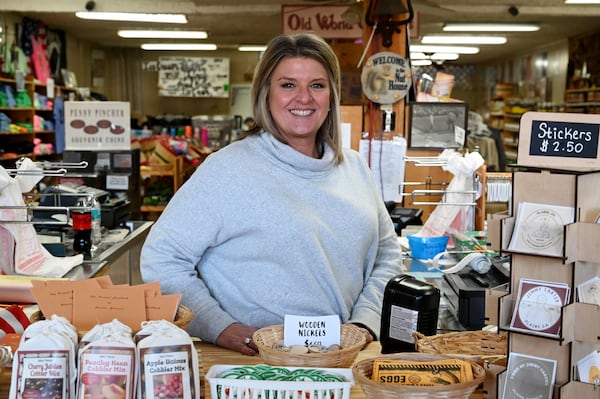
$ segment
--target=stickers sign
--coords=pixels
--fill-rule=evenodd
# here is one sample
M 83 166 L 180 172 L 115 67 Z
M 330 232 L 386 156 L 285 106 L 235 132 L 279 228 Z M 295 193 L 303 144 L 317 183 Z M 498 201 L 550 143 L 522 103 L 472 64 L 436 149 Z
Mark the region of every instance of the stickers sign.
M 558 169 L 570 169 L 587 170 L 600 168 L 599 152 L 600 132 L 600 115 L 591 114 L 533 112 L 527 112 L 521 117 L 519 139 L 518 164 L 525 166 L 544 167 Z

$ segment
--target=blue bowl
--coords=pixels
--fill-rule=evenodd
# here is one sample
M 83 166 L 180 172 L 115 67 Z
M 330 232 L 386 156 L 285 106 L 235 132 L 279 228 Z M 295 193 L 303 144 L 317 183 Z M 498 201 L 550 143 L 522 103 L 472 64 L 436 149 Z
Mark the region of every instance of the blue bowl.
M 449 236 L 425 237 L 410 235 L 407 237 L 411 252 L 412 257 L 416 259 L 427 260 L 434 258 L 438 254 L 445 251 L 449 240 Z

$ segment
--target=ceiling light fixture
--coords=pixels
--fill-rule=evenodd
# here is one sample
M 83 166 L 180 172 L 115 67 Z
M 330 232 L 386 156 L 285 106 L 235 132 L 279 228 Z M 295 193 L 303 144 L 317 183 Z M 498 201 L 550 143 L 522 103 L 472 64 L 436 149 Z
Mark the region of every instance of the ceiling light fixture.
M 539 30 L 539 25 L 534 23 L 446 23 L 443 28 L 443 31 L 464 32 L 531 32 Z
M 459 54 L 455 53 L 439 53 L 427 54 L 420 52 L 411 52 L 410 55 L 411 61 L 416 60 L 456 60 L 459 58 Z
M 504 44 L 507 42 L 507 38 L 503 36 L 457 36 L 430 35 L 422 37 L 421 43 L 426 44 Z
M 203 51 L 207 51 L 216 50 L 217 46 L 214 44 L 204 44 L 182 43 L 146 43 L 141 45 L 141 48 L 145 50 L 180 50 Z
M 141 22 L 170 23 L 187 23 L 187 19 L 185 15 L 181 14 L 157 14 L 135 13 L 104 12 L 76 12 L 76 16 L 83 19 L 96 20 L 128 21 Z
M 481 50 L 477 47 L 457 46 L 447 46 L 425 45 L 410 45 L 410 51 L 428 53 L 447 53 L 470 54 L 476 54 Z
M 565 0 L 565 4 L 600 4 L 600 0 Z
M 423 60 L 419 60 L 411 61 L 411 65 L 414 66 L 427 66 L 432 65 L 432 61 L 428 59 L 421 59 Z
M 267 46 L 261 45 L 244 45 L 238 47 L 238 51 L 255 52 L 263 52 L 265 51 Z
M 118 30 L 118 36 L 125 38 L 151 38 L 188 39 L 205 39 L 208 37 L 207 32 L 203 31 L 194 31 L 172 30 Z
M 419 60 L 428 59 L 428 57 L 425 53 L 419 52 L 411 52 L 410 55 L 410 59 L 413 60 Z
M 459 54 L 455 53 L 435 53 L 431 55 L 430 59 L 435 60 L 456 60 L 459 58 Z

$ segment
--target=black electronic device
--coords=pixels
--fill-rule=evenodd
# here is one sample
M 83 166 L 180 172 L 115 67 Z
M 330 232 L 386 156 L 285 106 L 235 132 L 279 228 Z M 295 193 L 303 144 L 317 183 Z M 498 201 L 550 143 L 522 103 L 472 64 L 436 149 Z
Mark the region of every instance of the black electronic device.
M 110 200 L 101 201 L 103 211 L 111 214 L 109 218 L 102 217 L 102 225 L 108 227 L 117 227 L 122 220 L 122 216 L 128 213 L 127 217 L 140 218 L 139 211 L 141 205 L 140 186 L 140 159 L 141 155 L 139 147 L 130 150 L 92 151 L 63 151 L 63 162 L 76 163 L 86 160 L 87 168 L 70 171 L 65 180 L 77 179 L 86 185 L 107 191 L 110 195 Z M 110 202 L 114 200 L 124 200 L 118 203 Z M 107 210 L 103 208 L 108 205 Z
M 477 273 L 468 266 L 459 272 L 448 274 L 444 274 L 441 285 L 441 292 L 446 301 L 450 311 L 459 323 L 467 330 L 478 330 L 483 328 L 486 324 L 485 315 L 485 309 L 486 289 L 490 289 L 507 290 L 510 277 L 508 272 L 503 267 L 499 267 L 493 264 L 490 270 L 484 274 Z
M 440 290 L 432 285 L 407 274 L 400 274 L 391 279 L 386 286 L 383 299 L 380 332 L 380 340 L 382 348 L 382 353 L 391 353 L 415 351 L 415 342 L 412 334 L 417 331 L 426 335 L 436 335 L 440 298 Z
M 390 211 L 390 215 L 396 232 L 399 236 L 402 229 L 409 225 L 422 225 L 423 223 L 421 219 L 421 216 L 423 212 L 422 209 L 416 208 L 411 208 L 395 207 Z

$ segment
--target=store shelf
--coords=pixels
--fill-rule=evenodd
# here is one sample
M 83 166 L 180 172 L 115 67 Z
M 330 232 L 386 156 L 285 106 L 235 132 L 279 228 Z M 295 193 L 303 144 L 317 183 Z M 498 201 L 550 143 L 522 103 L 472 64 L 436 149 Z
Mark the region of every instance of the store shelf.
M 25 80 L 24 87 L 28 98 L 31 102 L 32 106 L 20 107 L 0 107 L 0 112 L 6 115 L 12 123 L 25 125 L 28 132 L 21 132 L 17 133 L 9 132 L 0 132 L 2 139 L 0 143 L 0 149 L 12 154 L 15 148 L 21 147 L 23 143 L 30 142 L 32 149 L 36 138 L 41 139 L 42 143 L 56 145 L 55 140 L 54 131 L 46 129 L 34 130 L 34 121 L 37 115 L 41 117 L 45 120 L 53 120 L 54 117 L 52 108 L 35 108 L 34 103 L 34 98 L 36 95 L 46 95 L 47 90 L 47 86 L 30 80 Z M 0 162 L 9 163 L 23 157 L 28 157 L 35 160 L 38 156 L 46 159 L 55 157 L 54 153 L 37 155 L 29 151 L 16 151 L 17 155 L 4 156 L 0 156 Z M 5 78 L 0 78 L 0 85 L 8 85 L 16 94 L 17 84 L 17 80 Z M 65 94 L 75 90 L 55 86 L 55 93 L 61 93 Z
M 140 207 L 140 211 L 143 213 L 154 213 L 154 212 L 158 213 L 162 212 L 165 209 L 166 205 L 157 205 L 153 206 L 149 205 L 143 205 Z
M 571 89 L 567 89 L 565 92 L 565 107 L 568 112 L 591 113 L 600 113 L 600 87 L 593 87 L 595 88 Z
M 173 155 L 169 158 L 170 162 L 165 164 L 154 164 L 142 165 L 140 168 L 140 175 L 142 179 L 142 204 L 139 212 L 147 218 L 152 219 L 164 210 L 169 200 L 196 168 L 182 156 Z M 144 201 L 153 202 L 152 204 L 144 203 Z M 156 193 L 153 191 L 160 191 L 161 193 Z

